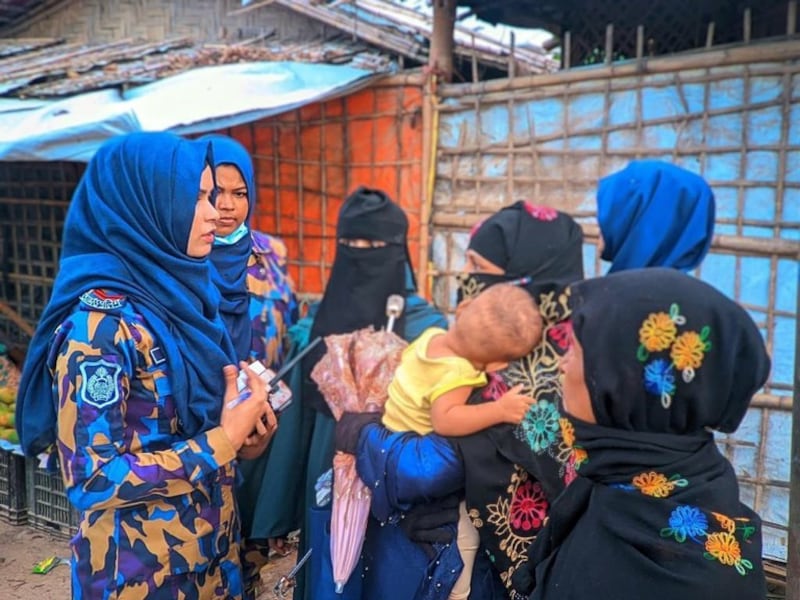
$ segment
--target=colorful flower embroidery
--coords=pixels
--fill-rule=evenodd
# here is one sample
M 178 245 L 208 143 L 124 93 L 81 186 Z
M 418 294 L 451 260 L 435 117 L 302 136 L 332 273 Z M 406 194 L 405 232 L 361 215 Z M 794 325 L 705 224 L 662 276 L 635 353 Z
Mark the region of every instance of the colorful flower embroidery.
M 724 531 L 708 532 L 709 524 L 706 514 L 696 507 L 682 504 L 673 510 L 669 519 L 669 527 L 662 529 L 660 533 L 662 537 L 673 537 L 678 543 L 684 543 L 688 538 L 704 546 L 704 558 L 711 560 L 715 560 L 723 565 L 735 567 L 738 573 L 744 576 L 753 566 L 751 561 L 742 557 L 741 542 L 736 537 L 736 531 L 740 532 L 743 540 L 747 541 L 755 531 L 755 527 L 749 524 L 749 519 L 743 518 L 734 519 L 715 512 L 711 512 Z M 705 541 L 700 540 L 704 537 Z
M 694 370 L 701 366 L 706 351 L 710 349 L 711 344 L 707 339 L 711 328 L 704 327 L 700 334 L 693 331 L 689 331 L 682 334 L 678 337 L 672 347 L 670 355 L 675 366 L 683 373 L 684 379 L 688 384 L 694 377 Z
M 496 372 L 488 373 L 488 385 L 482 390 L 482 397 L 487 400 L 497 400 L 510 389 L 501 375 Z
M 526 201 L 524 204 L 525 210 L 533 217 L 538 220 L 545 221 L 554 221 L 558 216 L 558 212 L 553 208 L 545 206 L 536 205 Z
M 735 531 L 736 527 L 735 521 L 729 517 L 720 513 L 712 512 L 712 514 L 717 520 L 721 527 L 727 532 L 732 533 Z
M 711 348 L 711 343 L 708 339 L 711 329 L 706 326 L 698 333 L 694 331 L 686 331 L 678 335 L 678 327 L 686 323 L 685 317 L 681 315 L 679 306 L 673 302 L 668 312 L 650 313 L 641 326 L 638 333 L 640 344 L 637 353 L 638 360 L 645 364 L 643 376 L 645 389 L 648 393 L 660 397 L 663 407 L 669 410 L 676 388 L 676 380 L 674 369 L 680 371 L 684 382 L 689 383 L 694 379 L 696 369 L 701 366 L 705 355 Z M 648 363 L 651 353 L 668 351 L 670 360 L 663 358 L 655 358 Z
M 648 352 L 653 352 L 662 351 L 670 347 L 676 337 L 677 331 L 676 325 L 668 313 L 660 312 L 658 313 L 651 313 L 642 325 L 639 331 L 640 342 Z
M 566 352 L 569 348 L 572 336 L 572 326 L 571 321 L 565 321 L 555 325 L 548 330 L 547 335 L 561 350 Z
M 699 509 L 695 507 L 686 505 L 681 505 L 674 509 L 669 518 L 669 527 L 661 530 L 662 537 L 674 537 L 676 541 L 683 543 L 688 538 L 698 541 L 698 538 L 705 535 L 708 529 L 708 521 L 706 515 Z
M 576 471 L 580 469 L 583 464 L 588 461 L 588 454 L 586 450 L 582 448 L 575 446 L 573 448 L 573 452 L 571 458 L 572 463 Z
M 734 566 L 741 575 L 746 575 L 748 570 L 752 570 L 753 566 L 751 561 L 742 558 L 740 544 L 733 534 L 728 532 L 710 533 L 705 543 L 705 557 L 709 559 L 716 559 L 722 564 L 730 566 Z
M 487 518 L 483 526 L 494 525 L 494 535 L 500 539 L 499 548 L 513 565 L 500 576 L 506 586 L 510 585 L 510 578 L 514 571 L 527 560 L 527 550 L 538 531 L 535 527 L 526 530 L 516 524 L 530 526 L 537 518 L 540 522 L 539 528 L 544 524 L 543 514 L 548 510 L 543 491 L 538 483 L 530 485 L 529 476 L 521 467 L 516 466 L 505 495 L 498 497 L 497 502 L 486 505 Z M 525 491 L 519 492 L 522 487 Z
M 529 445 L 535 453 L 541 453 L 547 450 L 556 440 L 556 434 L 560 431 L 559 420 L 559 414 L 555 405 L 545 400 L 541 400 L 533 405 L 526 415 L 521 425 L 522 430 Z
M 678 475 L 674 475 L 668 479 L 664 474 L 650 471 L 640 474 L 633 478 L 632 485 L 644 495 L 660 498 L 665 498 L 669 496 L 676 487 L 686 487 L 689 482 Z
M 559 423 L 561 430 L 563 440 L 567 447 L 572 448 L 575 441 L 575 437 L 574 428 L 567 418 L 560 418 Z
M 672 364 L 663 359 L 655 359 L 645 367 L 644 375 L 645 387 L 647 392 L 662 398 L 662 403 L 671 401 L 671 397 L 676 388 L 675 383 L 675 377 Z M 668 403 L 664 408 L 668 408 Z
M 548 504 L 540 484 L 527 480 L 517 488 L 510 505 L 509 518 L 511 525 L 517 530 L 527 533 L 541 528 L 548 509 Z

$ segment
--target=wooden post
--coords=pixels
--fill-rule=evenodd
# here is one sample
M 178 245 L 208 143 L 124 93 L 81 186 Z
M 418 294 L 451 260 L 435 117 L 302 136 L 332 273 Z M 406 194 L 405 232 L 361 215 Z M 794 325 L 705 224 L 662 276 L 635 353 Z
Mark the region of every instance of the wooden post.
M 636 39 L 636 58 L 640 64 L 643 57 L 644 47 L 644 26 L 642 25 L 637 26 Z
M 743 23 L 743 38 L 745 43 L 749 43 L 751 40 L 751 28 L 752 24 L 751 15 L 751 10 L 749 7 L 744 10 Z
M 515 35 L 513 30 L 510 35 L 510 49 L 508 71 L 508 76 L 511 80 L 516 75 L 515 55 Z
M 456 11 L 456 0 L 433 0 L 433 29 L 430 42 L 429 61 L 429 68 L 445 81 L 452 82 L 454 66 L 453 61 L 454 34 Z
M 706 43 L 705 47 L 710 49 L 713 45 L 715 31 L 715 22 L 709 22 L 707 30 Z
M 798 299 L 796 323 L 796 340 L 794 386 L 794 393 L 792 409 L 792 437 L 790 461 L 790 491 L 787 556 L 788 555 L 786 600 L 800 600 L 800 289 L 798 289 Z
M 474 32 L 471 36 L 471 46 L 472 52 L 471 57 L 472 79 L 473 83 L 478 83 L 479 79 L 479 75 L 478 60 L 476 52 L 475 41 L 475 37 Z
M 605 64 L 610 65 L 613 61 L 613 33 L 614 27 L 613 23 L 609 23 L 606 28 L 605 51 Z

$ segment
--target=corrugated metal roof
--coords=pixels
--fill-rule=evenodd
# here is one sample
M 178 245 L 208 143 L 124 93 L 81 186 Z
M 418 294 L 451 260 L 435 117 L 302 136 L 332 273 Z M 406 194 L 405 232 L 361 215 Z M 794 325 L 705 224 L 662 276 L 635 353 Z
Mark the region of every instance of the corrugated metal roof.
M 344 40 L 299 45 L 269 44 L 265 47 L 210 45 L 198 45 L 186 37 L 158 42 L 127 40 L 98 45 L 69 43 L 56 39 L 18 39 L 0 40 L 0 96 L 24 98 L 36 97 L 41 98 L 64 96 L 111 87 L 137 85 L 147 83 L 201 66 L 263 61 L 291 61 L 311 63 L 344 64 L 371 71 L 385 71 L 391 68 L 390 59 L 370 51 L 363 43 Z

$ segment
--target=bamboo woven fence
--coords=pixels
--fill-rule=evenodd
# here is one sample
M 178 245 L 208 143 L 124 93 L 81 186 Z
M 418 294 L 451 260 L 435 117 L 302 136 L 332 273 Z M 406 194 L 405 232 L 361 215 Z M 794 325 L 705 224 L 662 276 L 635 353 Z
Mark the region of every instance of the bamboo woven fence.
M 4 313 L 0 319 L 0 336 L 6 344 L 23 347 L 27 345 L 29 336 L 17 320 L 35 326 L 49 298 L 58 264 L 64 218 L 73 191 L 84 170 L 84 164 L 66 162 L 40 163 L 0 162 L 0 286 L 2 290 L 2 301 L 17 315 Z
M 595 196 L 598 179 L 625 166 L 630 160 L 647 158 L 671 161 L 703 175 L 713 187 L 717 201 L 716 235 L 711 253 L 697 273 L 745 306 L 762 329 L 774 362 L 772 376 L 738 433 L 720 439 L 738 471 L 745 500 L 757 509 L 768 524 L 765 555 L 786 560 L 789 467 L 788 450 L 794 370 L 800 224 L 800 40 L 785 41 L 566 71 L 555 74 L 441 87 L 435 105 L 439 127 L 432 206 L 433 299 L 439 306 L 453 308 L 456 290 L 455 274 L 461 270 L 470 227 L 501 207 L 521 198 L 559 208 L 578 218 L 586 233 L 585 260 L 588 275 L 600 274 L 602 266 L 596 251 L 597 236 Z

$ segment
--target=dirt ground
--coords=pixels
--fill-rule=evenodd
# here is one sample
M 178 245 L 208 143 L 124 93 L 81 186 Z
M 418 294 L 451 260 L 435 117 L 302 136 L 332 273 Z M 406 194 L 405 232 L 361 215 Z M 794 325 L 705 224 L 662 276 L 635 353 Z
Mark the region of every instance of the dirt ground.
M 40 561 L 52 556 L 68 559 L 69 549 L 67 541 L 26 526 L 13 526 L 0 521 L 0 598 L 13 598 L 17 600 L 68 600 L 70 596 L 70 568 L 68 564 L 62 564 L 43 575 L 32 573 L 33 566 Z M 297 555 L 293 553 L 283 558 L 276 558 L 262 570 L 262 590 L 257 600 L 272 600 L 276 597 L 272 590 L 276 582 L 294 566 Z M 285 599 L 291 600 L 291 593 Z

